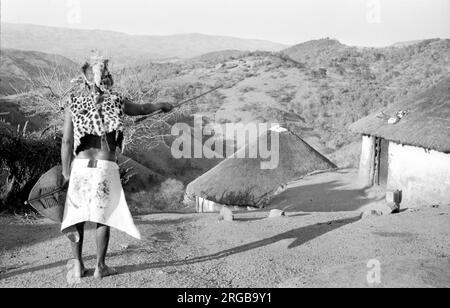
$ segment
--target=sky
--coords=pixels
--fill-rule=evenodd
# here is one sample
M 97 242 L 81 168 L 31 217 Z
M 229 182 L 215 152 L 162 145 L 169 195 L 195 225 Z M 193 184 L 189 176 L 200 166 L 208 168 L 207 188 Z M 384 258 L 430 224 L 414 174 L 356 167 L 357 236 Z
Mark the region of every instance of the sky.
M 162 35 L 189 33 L 198 33 L 268 40 L 291 45 L 314 39 L 328 37 L 337 39 L 345 44 L 359 46 L 385 46 L 398 42 L 437 37 L 450 38 L 450 0 L 1 0 L 1 22 L 22 23 L 74 28 L 112 30 L 131 34 Z

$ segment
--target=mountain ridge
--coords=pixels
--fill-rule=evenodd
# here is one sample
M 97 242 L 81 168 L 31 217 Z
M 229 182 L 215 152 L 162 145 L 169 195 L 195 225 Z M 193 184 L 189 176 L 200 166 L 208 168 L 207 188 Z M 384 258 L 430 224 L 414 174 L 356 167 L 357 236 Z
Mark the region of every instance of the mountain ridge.
M 27 51 L 15 49 L 4 49 L 2 48 L 0 52 L 0 95 L 10 95 L 28 91 L 35 86 L 33 83 L 51 76 L 55 72 L 60 79 L 65 79 L 77 70 L 78 65 L 74 62 L 64 56 L 36 51 Z
M 305 140 L 340 166 L 350 166 L 356 162 L 359 154 L 358 138 L 348 131 L 348 125 L 363 117 L 408 95 L 413 95 L 432 86 L 442 78 L 450 74 L 450 40 L 434 39 L 423 40 L 405 47 L 363 48 L 348 46 L 330 38 L 302 43 L 278 52 L 257 51 L 253 52 L 242 52 L 234 50 L 215 52 L 173 63 L 155 63 L 148 60 L 136 65 L 112 71 L 118 90 L 142 101 L 162 101 L 179 102 L 204 92 L 219 84 L 225 87 L 192 103 L 190 112 L 201 114 L 217 123 L 275 122 L 288 125 L 291 130 L 300 134 Z M 143 163 L 149 167 L 156 164 Z
M 246 39 L 229 36 L 220 36 L 195 33 L 169 35 L 165 36 L 143 35 L 134 35 L 108 30 L 92 30 L 54 27 L 25 24 L 1 23 L 1 38 L 2 48 L 30 50 L 62 55 L 76 62 L 80 62 L 86 59 L 91 49 L 98 49 L 110 55 L 116 64 L 120 66 L 132 63 L 137 60 L 156 60 L 168 58 L 178 58 L 185 59 L 216 51 L 236 49 L 246 51 L 254 51 L 258 50 L 277 51 L 284 49 L 287 45 L 254 39 Z

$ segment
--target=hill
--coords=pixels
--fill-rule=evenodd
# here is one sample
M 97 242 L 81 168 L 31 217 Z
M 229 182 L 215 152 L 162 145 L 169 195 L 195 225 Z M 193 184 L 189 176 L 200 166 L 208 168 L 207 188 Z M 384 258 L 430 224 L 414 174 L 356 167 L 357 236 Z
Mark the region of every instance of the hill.
M 86 58 L 90 50 L 96 48 L 104 51 L 111 56 L 115 64 L 120 65 L 130 64 L 139 61 L 143 61 L 167 59 L 172 61 L 176 58 L 184 59 L 199 56 L 206 53 L 224 50 L 246 50 L 250 51 L 261 50 L 278 51 L 286 47 L 285 45 L 259 40 L 244 39 L 232 37 L 205 35 L 201 34 L 187 34 L 164 36 L 146 36 L 130 35 L 118 32 L 94 30 L 84 30 L 19 24 L 1 23 L 1 40 L 2 48 L 11 48 L 25 50 L 34 50 L 48 53 L 59 54 L 78 62 Z
M 286 55 L 290 58 L 298 62 L 307 63 L 311 66 L 315 65 L 316 66 L 323 64 L 320 60 L 329 58 L 333 57 L 335 53 L 348 48 L 348 47 L 342 44 L 338 41 L 334 39 L 325 38 L 325 39 L 313 40 L 298 44 L 283 50 L 281 53 Z
M 304 43 L 279 52 L 260 51 L 256 52 L 243 52 L 230 50 L 210 53 L 174 63 L 154 63 L 142 62 L 138 65 L 114 70 L 116 87 L 138 102 L 165 101 L 176 103 L 197 95 L 222 83 L 223 88 L 191 103 L 185 111 L 186 115 L 201 114 L 210 122 L 221 123 L 277 122 L 289 128 L 340 167 L 356 165 L 359 155 L 359 137 L 348 130 L 350 124 L 376 110 L 389 105 L 407 96 L 416 94 L 432 86 L 450 74 L 450 40 L 433 39 L 402 47 L 372 48 L 359 48 L 344 45 L 334 40 L 326 39 Z M 170 144 L 148 147 L 147 142 L 152 136 L 170 134 L 171 121 L 157 130 L 153 122 L 142 122 L 144 129 L 137 128 L 132 120 L 126 120 L 128 140 L 136 140 L 131 151 L 125 154 L 165 178 L 173 178 L 185 184 L 214 166 L 218 162 L 203 160 L 174 160 L 170 152 Z M 34 101 L 21 96 L 15 99 L 16 103 L 8 105 L 11 110 L 28 106 L 29 111 L 45 104 L 41 101 Z M 23 123 L 24 119 L 18 117 L 17 125 Z M 33 120 L 31 124 L 41 124 Z
M 34 83 L 46 77 L 50 77 L 52 74 L 56 74 L 56 79 L 64 78 L 71 75 L 78 67 L 76 63 L 60 55 L 50 54 L 34 51 L 25 51 L 13 49 L 1 49 L 0 58 L 0 95 L 7 95 L 20 93 L 28 91 L 32 88 Z
M 358 138 L 347 130 L 350 124 L 376 110 L 389 105 L 406 96 L 416 94 L 432 86 L 450 74 L 450 40 L 433 39 L 402 47 L 372 48 L 350 47 L 329 38 L 301 44 L 276 53 L 270 52 L 249 52 L 240 54 L 229 51 L 211 54 L 180 63 L 168 65 L 143 65 L 136 68 L 127 68 L 120 72 L 119 86 L 125 89 L 133 87 L 136 80 L 143 81 L 140 87 L 147 90 L 153 87 L 157 91 L 149 91 L 150 95 L 143 99 L 152 99 L 179 101 L 188 96 L 200 93 L 218 84 L 225 84 L 224 88 L 193 104 L 196 113 L 203 114 L 218 123 L 240 122 L 247 123 L 276 121 L 290 128 L 322 153 L 326 154 L 340 166 L 349 166 L 356 163 L 359 153 Z
M 393 47 L 404 47 L 416 44 L 422 41 L 423 40 L 413 40 L 411 41 L 407 41 L 397 42 L 391 45 Z
M 13 127 L 17 127 L 19 124 L 21 128 L 27 122 L 27 132 L 38 132 L 43 130 L 52 125 L 61 126 L 63 113 L 60 111 L 59 106 L 51 105 L 47 97 L 48 94 L 43 91 L 40 94 L 38 91 L 0 97 L 0 117 L 0 121 L 7 123 Z

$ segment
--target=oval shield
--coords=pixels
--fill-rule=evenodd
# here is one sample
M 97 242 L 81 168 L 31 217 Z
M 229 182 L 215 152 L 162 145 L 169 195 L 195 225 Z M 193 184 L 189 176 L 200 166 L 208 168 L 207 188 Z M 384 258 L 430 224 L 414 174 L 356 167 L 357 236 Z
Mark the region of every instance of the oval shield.
M 66 197 L 67 189 L 64 189 L 59 186 L 61 182 L 62 172 L 61 166 L 55 166 L 44 174 L 40 178 L 30 192 L 29 199 L 26 203 L 30 205 L 44 216 L 56 222 L 61 223 L 63 219 L 64 208 Z

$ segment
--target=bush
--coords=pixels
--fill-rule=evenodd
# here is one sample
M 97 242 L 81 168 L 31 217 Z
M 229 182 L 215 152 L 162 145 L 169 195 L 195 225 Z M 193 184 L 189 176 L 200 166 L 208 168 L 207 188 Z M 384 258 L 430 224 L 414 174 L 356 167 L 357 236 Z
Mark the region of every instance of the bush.
M 184 185 L 182 182 L 175 179 L 168 179 L 162 183 L 156 195 L 156 201 L 162 202 L 166 206 L 163 208 L 170 209 L 174 209 L 179 208 L 182 203 L 183 198 L 185 190 Z
M 37 181 L 41 175 L 60 162 L 60 143 L 57 138 L 50 136 L 41 136 L 36 133 L 27 134 L 26 132 L 14 132 L 11 127 L 5 124 L 1 124 L 0 129 L 0 167 L 4 176 L 1 178 L 5 181 L 0 184 L 2 192 L 0 195 L 0 207 L 10 209 L 20 210 L 24 208 L 23 203 L 27 198 L 32 187 Z
M 182 182 L 175 179 L 166 179 L 159 187 L 155 187 L 148 191 L 144 191 L 128 195 L 127 199 L 129 203 L 130 210 L 134 213 L 139 214 L 143 214 L 160 211 L 176 210 L 184 206 L 183 203 L 183 199 L 185 191 L 185 188 Z

